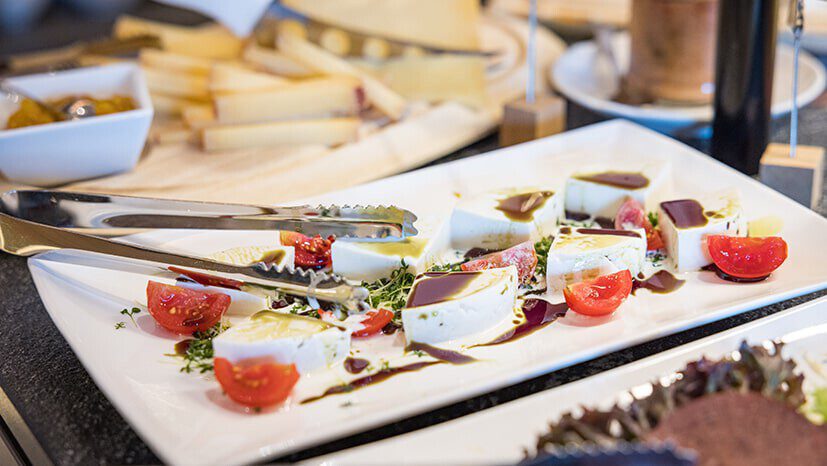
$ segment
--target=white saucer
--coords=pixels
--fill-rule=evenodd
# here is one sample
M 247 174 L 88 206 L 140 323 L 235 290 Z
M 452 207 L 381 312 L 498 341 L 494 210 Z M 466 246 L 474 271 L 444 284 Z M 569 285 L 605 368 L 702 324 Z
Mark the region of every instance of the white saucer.
M 653 104 L 637 106 L 619 103 L 612 100 L 617 91 L 618 81 L 607 59 L 599 55 L 595 41 L 573 44 L 556 62 L 550 69 L 550 78 L 556 89 L 570 100 L 589 109 L 606 115 L 625 118 L 664 133 L 671 133 L 686 127 L 707 123 L 712 120 L 713 110 L 711 105 L 689 106 L 666 106 Z M 773 116 L 780 116 L 792 110 L 792 68 L 793 52 L 790 45 L 779 43 L 776 56 L 772 112 Z M 827 78 L 824 66 L 810 54 L 802 51 L 800 56 L 798 105 L 801 107 L 811 102 L 823 92 Z M 628 70 L 630 41 L 628 33 L 620 32 L 613 37 L 612 44 L 621 74 Z

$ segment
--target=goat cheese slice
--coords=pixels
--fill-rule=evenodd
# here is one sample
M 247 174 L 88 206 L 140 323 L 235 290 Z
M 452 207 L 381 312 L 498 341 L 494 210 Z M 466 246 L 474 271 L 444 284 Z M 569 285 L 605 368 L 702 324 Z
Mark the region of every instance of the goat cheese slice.
M 554 238 L 549 250 L 546 273 L 548 289 L 553 292 L 560 292 L 568 284 L 623 270 L 629 270 L 634 277 L 640 272 L 645 260 L 646 250 L 646 235 L 643 229 L 628 230 L 594 229 L 563 227 Z
M 294 260 L 295 250 L 293 246 L 269 245 L 263 246 L 242 246 L 229 249 L 212 254 L 210 258 L 216 261 L 236 265 L 247 265 L 262 262 L 278 266 L 293 264 Z
M 634 198 L 649 210 L 655 210 L 657 201 L 665 198 L 671 188 L 670 183 L 669 172 L 665 164 L 654 164 L 645 166 L 633 171 L 624 171 L 602 168 L 580 171 L 569 177 L 566 182 L 565 205 L 565 210 L 571 212 L 585 214 L 595 218 L 600 217 L 613 220 L 619 208 L 628 197 Z
M 414 282 L 406 307 L 400 311 L 406 339 L 409 344 L 414 342 L 430 344 L 448 341 L 485 331 L 512 317 L 517 298 L 518 276 L 516 266 L 471 272 L 427 273 L 422 275 Z
M 213 340 L 214 356 L 225 358 L 234 363 L 250 358 L 269 357 L 281 364 L 295 364 L 298 371 L 302 374 L 331 365 L 344 359 L 350 351 L 351 333 L 344 328 L 321 320 L 302 316 L 265 310 L 259 312 L 226 330 Z
M 697 270 L 712 263 L 705 238 L 710 235 L 722 235 L 741 236 L 746 234 L 746 226 L 742 216 L 740 196 L 738 190 L 730 189 L 695 199 L 683 199 L 661 202 L 658 212 L 659 224 L 668 256 L 676 270 L 680 272 Z
M 462 250 L 474 248 L 501 250 L 529 240 L 535 241 L 554 232 L 563 214 L 563 202 L 562 195 L 549 188 L 524 187 L 489 192 L 459 201 L 451 216 L 451 247 Z
M 382 278 L 386 278 L 404 262 L 410 272 L 416 274 L 425 272 L 430 266 L 442 262 L 442 258 L 448 249 L 448 234 L 445 222 L 434 222 L 420 221 L 418 235 L 401 241 L 385 242 L 363 242 L 346 239 L 339 239 L 333 243 L 331 248 L 333 272 L 353 280 L 373 281 Z

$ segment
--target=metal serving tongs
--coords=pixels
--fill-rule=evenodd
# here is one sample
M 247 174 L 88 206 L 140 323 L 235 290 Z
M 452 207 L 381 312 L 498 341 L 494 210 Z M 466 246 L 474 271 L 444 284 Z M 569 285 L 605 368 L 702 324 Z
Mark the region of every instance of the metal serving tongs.
M 159 264 L 166 268 L 171 265 L 192 270 L 170 269 L 205 284 L 214 284 L 270 296 L 277 292 L 337 303 L 350 310 L 366 309 L 367 290 L 354 286 L 336 275 L 289 267 L 281 268 L 262 263 L 245 266 L 238 266 L 111 240 L 100 236 L 116 236 L 157 229 L 286 230 L 316 235 L 359 238 L 368 241 L 394 241 L 418 234 L 413 224 L 417 217 L 406 210 L 391 207 L 329 206 L 265 207 L 195 202 L 37 190 L 11 190 L 0 195 L 0 249 L 13 254 L 26 256 L 57 249 L 73 249 Z M 219 272 L 220 277 L 206 275 L 202 272 Z

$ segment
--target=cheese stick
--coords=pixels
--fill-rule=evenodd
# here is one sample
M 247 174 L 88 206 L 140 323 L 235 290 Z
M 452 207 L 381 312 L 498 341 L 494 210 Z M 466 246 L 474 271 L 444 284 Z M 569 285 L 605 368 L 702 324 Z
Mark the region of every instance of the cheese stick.
M 174 117 L 181 116 L 182 113 L 186 108 L 197 105 L 204 105 L 203 101 L 196 100 L 167 95 L 155 92 L 150 92 L 150 96 L 153 106 L 154 111 L 156 115 L 164 115 Z
M 213 60 L 204 58 L 195 57 L 154 49 L 145 48 L 140 51 L 139 56 L 139 61 L 143 66 L 155 68 L 163 70 L 177 71 L 188 74 L 205 76 L 209 74 L 212 68 Z
M 288 85 L 290 81 L 281 77 L 248 69 L 240 66 L 225 64 L 215 64 L 212 68 L 210 75 L 209 89 L 212 94 L 224 94 L 229 93 L 259 91 L 272 89 Z
M 351 77 L 340 76 L 334 77 L 312 79 L 261 92 L 239 93 L 215 96 L 214 103 L 218 121 L 223 124 L 253 123 L 289 119 L 301 119 L 334 116 L 348 116 L 357 114 L 360 106 L 359 80 Z
M 205 76 L 191 75 L 167 71 L 149 67 L 142 67 L 144 75 L 148 87 L 152 92 L 184 98 L 197 99 L 205 100 L 209 98 L 209 79 Z
M 289 57 L 294 59 L 319 72 L 334 75 L 346 75 L 356 77 L 361 80 L 367 99 L 383 113 L 395 120 L 400 119 L 406 109 L 407 103 L 405 99 L 380 81 L 342 59 L 314 44 L 297 36 L 289 34 L 280 34 L 277 41 L 279 50 Z
M 247 125 L 219 126 L 210 126 L 203 130 L 202 141 L 205 150 L 210 152 L 260 147 L 291 146 L 305 144 L 321 144 L 331 146 L 356 141 L 360 122 L 359 118 L 336 118 L 329 119 L 292 121 Z
M 276 74 L 290 78 L 304 78 L 318 75 L 319 73 L 302 63 L 274 50 L 267 49 L 251 43 L 244 51 L 243 56 L 244 60 L 259 66 L 268 71 Z
M 208 105 L 193 105 L 183 109 L 181 113 L 182 118 L 189 128 L 196 130 L 201 129 L 216 122 L 212 106 Z
M 117 38 L 126 38 L 141 35 L 153 35 L 159 37 L 164 50 L 175 53 L 197 57 L 220 59 L 230 59 L 237 58 L 241 53 L 243 41 L 222 27 L 198 27 L 194 28 L 168 24 L 147 20 L 125 15 L 118 18 L 113 29 L 113 35 Z

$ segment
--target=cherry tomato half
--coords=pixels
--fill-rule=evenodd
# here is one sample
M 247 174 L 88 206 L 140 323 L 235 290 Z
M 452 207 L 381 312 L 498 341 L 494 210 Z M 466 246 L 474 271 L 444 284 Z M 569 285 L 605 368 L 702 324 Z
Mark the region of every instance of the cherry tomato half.
M 365 327 L 360 330 L 353 332 L 353 337 L 367 337 L 375 334 L 381 331 L 393 319 L 394 315 L 392 311 L 385 309 L 367 311 L 365 320 L 360 323 Z
M 615 311 L 630 294 L 632 287 L 632 277 L 629 269 L 612 274 L 600 276 L 594 279 L 567 286 L 564 290 L 564 295 L 568 306 L 572 311 L 589 316 L 602 316 L 610 314 Z
M 168 330 L 181 334 L 191 334 L 197 331 L 204 331 L 218 323 L 232 301 L 228 295 L 221 293 L 196 290 L 149 281 L 146 292 L 149 312 L 158 324 Z
M 708 250 L 715 264 L 722 271 L 737 278 L 758 278 L 767 276 L 775 270 L 786 260 L 788 253 L 787 243 L 781 237 L 738 237 L 718 235 L 712 235 L 707 237 Z
M 288 396 L 299 379 L 299 374 L 294 364 L 286 365 L 276 363 L 258 358 L 243 360 L 235 365 L 225 358 L 215 358 L 214 363 L 215 376 L 225 393 L 233 400 L 245 406 L 254 408 L 267 407 L 283 402 Z
M 294 266 L 302 268 L 321 269 L 330 266 L 332 262 L 331 255 L 331 246 L 335 239 L 332 235 L 325 239 L 318 235 L 312 238 L 296 232 L 284 231 L 280 231 L 280 239 L 283 246 L 293 246 L 295 250 Z

